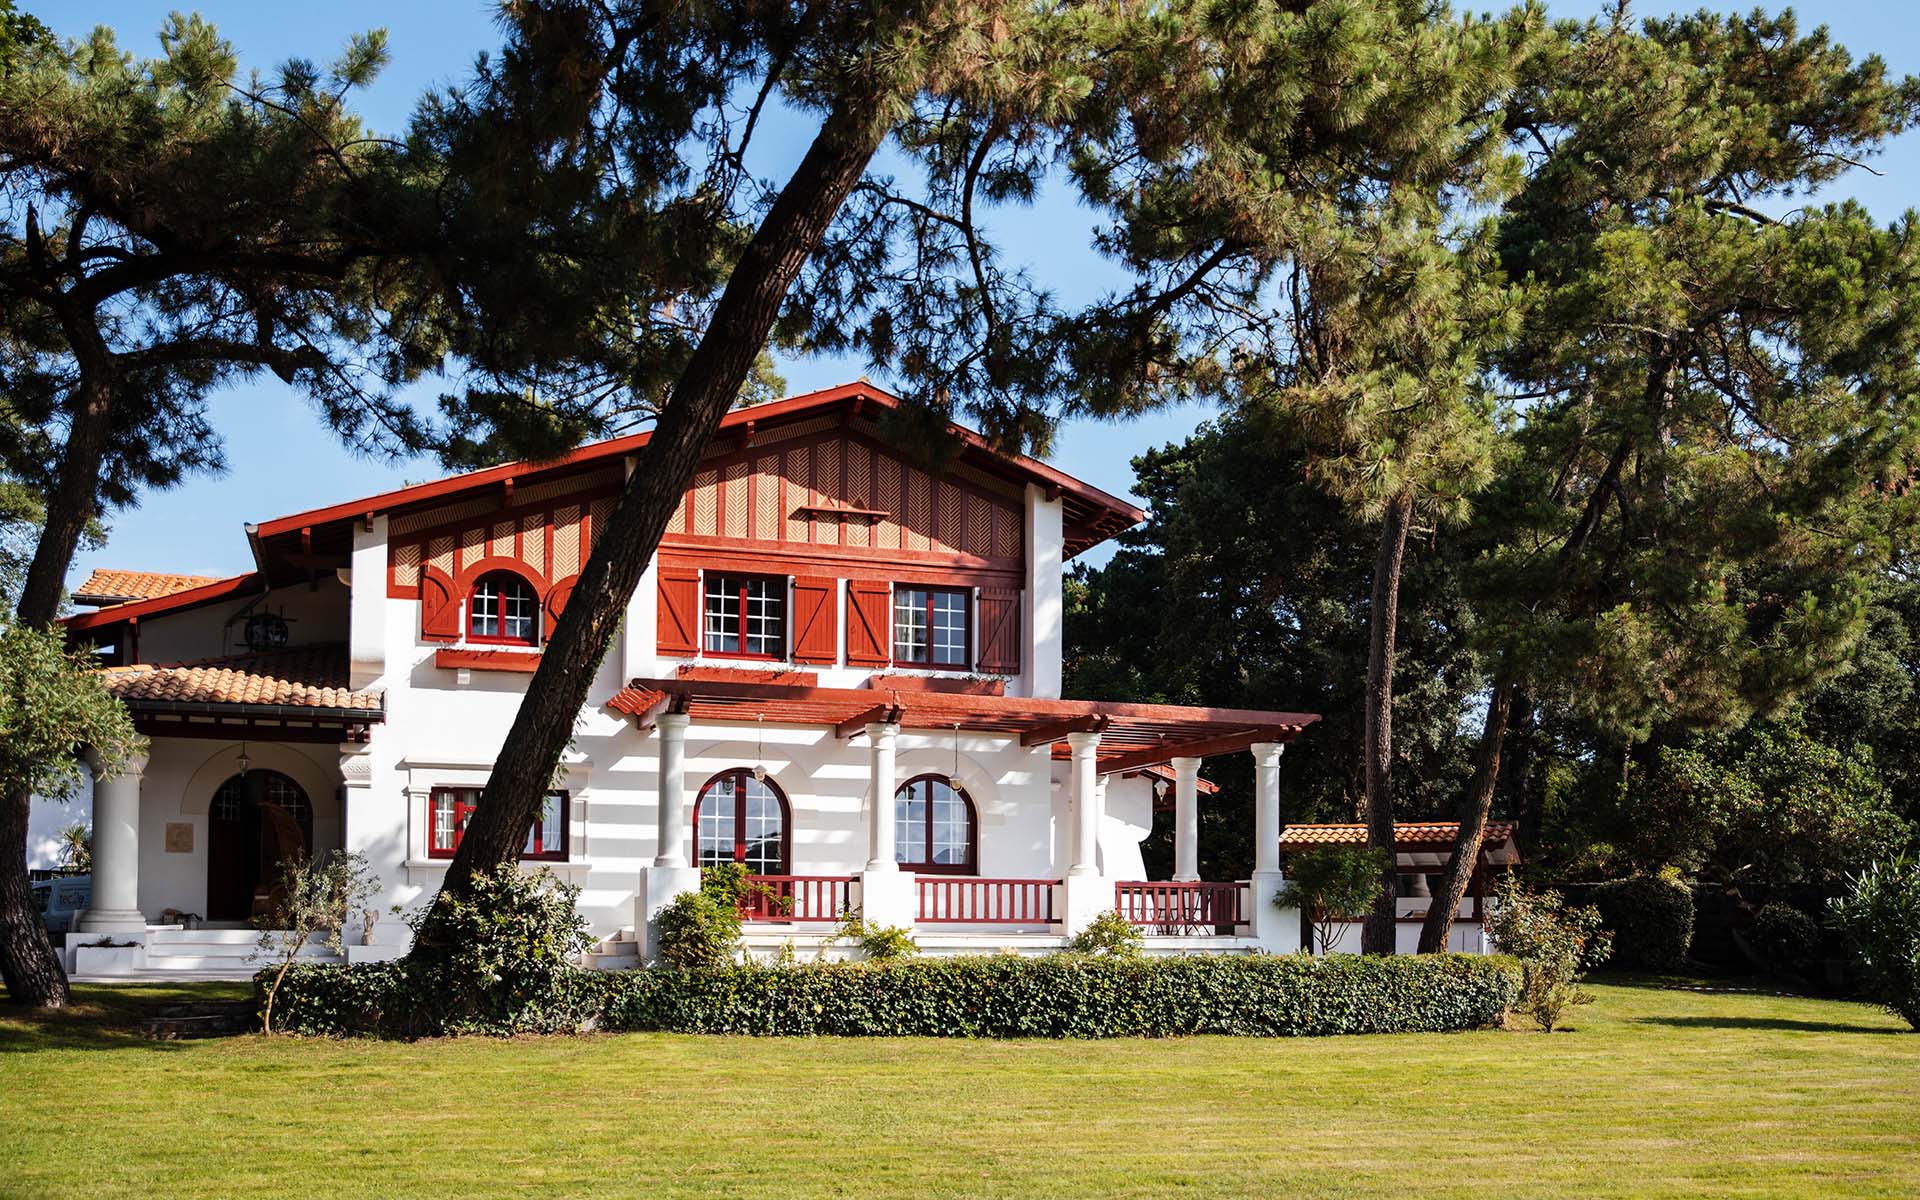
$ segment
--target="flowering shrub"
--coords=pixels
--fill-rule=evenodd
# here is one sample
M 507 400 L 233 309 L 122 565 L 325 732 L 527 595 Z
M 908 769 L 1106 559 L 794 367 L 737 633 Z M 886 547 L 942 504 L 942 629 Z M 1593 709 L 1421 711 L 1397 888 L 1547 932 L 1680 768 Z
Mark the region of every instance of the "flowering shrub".
M 1569 910 L 1559 892 L 1528 893 L 1509 872 L 1496 886 L 1496 906 L 1489 921 L 1489 930 L 1500 951 L 1518 957 L 1523 976 L 1515 1010 L 1533 1019 L 1543 1031 L 1552 1032 L 1570 1007 L 1591 1002 L 1592 997 L 1578 987 L 1583 973 L 1605 961 L 1611 949 L 1610 935 L 1603 932 L 1601 914 L 1591 906 Z

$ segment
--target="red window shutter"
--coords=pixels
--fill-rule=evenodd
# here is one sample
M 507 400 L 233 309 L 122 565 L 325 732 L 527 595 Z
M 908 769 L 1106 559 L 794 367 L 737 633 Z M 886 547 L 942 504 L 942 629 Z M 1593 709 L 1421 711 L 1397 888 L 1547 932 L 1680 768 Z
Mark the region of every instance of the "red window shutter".
M 420 589 L 421 607 L 421 635 L 423 640 L 456 641 L 460 638 L 461 598 L 455 591 L 451 579 L 437 570 L 426 567 L 423 571 Z
M 574 589 L 578 577 L 574 575 L 556 584 L 547 593 L 544 604 L 546 612 L 545 632 L 550 635 L 556 626 Z
M 795 662 L 832 665 L 837 659 L 838 623 L 838 580 L 826 578 L 796 577 L 793 582 L 792 658 Z
M 885 666 L 891 661 L 891 630 L 890 625 L 892 594 L 891 583 L 884 581 L 848 580 L 847 661 L 849 666 Z
M 659 571 L 659 593 L 656 654 L 691 657 L 697 653 L 700 626 L 699 571 L 661 567 Z
M 980 643 L 977 666 L 980 671 L 997 674 L 1018 674 L 1021 663 L 1021 592 L 1017 590 L 982 588 L 979 598 Z

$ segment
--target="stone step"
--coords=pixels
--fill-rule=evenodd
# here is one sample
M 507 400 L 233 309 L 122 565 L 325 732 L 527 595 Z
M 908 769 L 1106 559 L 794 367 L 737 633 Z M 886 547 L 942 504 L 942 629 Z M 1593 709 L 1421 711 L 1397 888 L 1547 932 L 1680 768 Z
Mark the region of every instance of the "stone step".
M 148 950 L 145 970 L 170 972 L 217 971 L 238 975 L 249 975 L 270 964 L 267 958 L 253 958 L 224 954 L 176 953 L 159 954 Z M 341 963 L 345 961 L 342 956 L 326 953 L 303 952 L 300 962 Z

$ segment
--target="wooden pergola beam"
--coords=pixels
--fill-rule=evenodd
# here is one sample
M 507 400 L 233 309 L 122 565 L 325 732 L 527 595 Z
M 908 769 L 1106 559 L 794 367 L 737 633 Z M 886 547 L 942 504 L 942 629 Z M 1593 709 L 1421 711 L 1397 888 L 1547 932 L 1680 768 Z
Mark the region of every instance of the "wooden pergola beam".
M 1079 732 L 1099 732 L 1105 729 L 1109 722 L 1106 716 L 1098 714 L 1088 714 L 1045 723 L 1021 734 L 1021 746 L 1050 745 L 1064 739 L 1067 734 Z
M 1102 774 L 1122 773 L 1164 764 L 1176 757 L 1200 758 L 1245 750 L 1253 744 L 1266 741 L 1281 742 L 1289 741 L 1294 731 L 1287 727 L 1263 727 L 1197 741 L 1173 743 L 1126 752 L 1101 761 L 1098 768 Z
M 878 723 L 898 723 L 902 709 L 897 705 L 884 703 L 875 705 L 839 722 L 834 728 L 834 734 L 837 739 L 848 739 L 864 732 L 868 725 Z

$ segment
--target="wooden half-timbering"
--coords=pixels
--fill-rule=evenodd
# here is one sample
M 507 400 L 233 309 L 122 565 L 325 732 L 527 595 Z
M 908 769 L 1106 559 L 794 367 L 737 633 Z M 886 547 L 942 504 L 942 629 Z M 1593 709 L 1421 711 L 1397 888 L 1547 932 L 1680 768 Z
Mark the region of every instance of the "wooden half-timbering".
M 839 564 L 856 564 L 865 572 L 904 582 L 1018 588 L 1025 564 L 1023 497 L 1014 485 L 971 470 L 932 471 L 912 463 L 868 435 L 831 417 L 768 432 L 761 441 L 724 450 L 703 462 L 665 531 L 661 561 L 735 570 L 780 571 L 795 575 L 849 575 Z
M 421 601 L 421 636 L 428 640 L 459 640 L 462 604 L 480 577 L 494 571 L 508 571 L 527 581 L 539 595 L 545 632 L 552 633 L 597 535 L 611 512 L 622 474 L 616 468 L 513 490 L 504 488 L 484 496 L 471 496 L 441 507 L 394 516 L 389 524 L 388 596 Z

